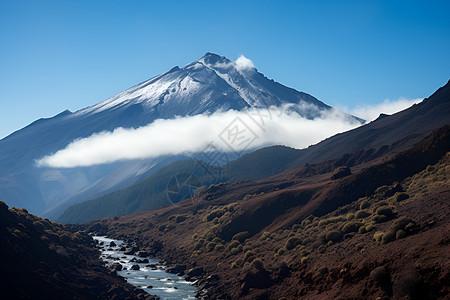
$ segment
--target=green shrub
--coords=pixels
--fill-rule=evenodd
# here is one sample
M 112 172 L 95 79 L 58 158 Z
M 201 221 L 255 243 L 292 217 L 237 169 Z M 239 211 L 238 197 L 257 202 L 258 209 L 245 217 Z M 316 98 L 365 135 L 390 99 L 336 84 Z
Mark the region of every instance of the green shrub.
M 372 211 L 375 213 L 376 213 L 376 211 L 379 207 L 388 206 L 389 204 L 388 202 L 383 200 L 383 201 L 376 202 L 374 206 L 373 207 Z
M 358 231 L 361 235 L 362 234 L 366 233 L 366 227 L 365 226 L 361 226 Z
M 391 231 L 387 231 L 383 236 L 382 239 L 382 243 L 385 244 L 395 240 L 396 236 L 395 238 L 395 233 Z
M 60 238 L 63 243 L 70 243 L 71 241 L 71 237 L 66 233 L 62 233 L 64 234 L 60 235 Z
M 306 238 L 302 241 L 302 245 L 306 245 L 305 246 L 314 242 L 316 240 L 312 237 L 308 237 Z
M 388 219 L 389 218 L 385 215 L 376 215 L 373 217 L 373 221 L 376 223 L 382 223 L 387 221 Z
M 220 235 L 220 233 L 222 229 L 221 225 L 212 225 L 210 229 L 213 234 L 216 235 Z
M 375 226 L 371 224 L 367 225 L 365 228 L 366 232 L 369 232 L 375 229 Z
M 319 226 L 325 226 L 331 223 L 341 222 L 347 220 L 344 217 L 340 216 L 336 217 L 332 217 L 325 219 L 319 221 Z
M 338 224 L 334 223 L 329 223 L 331 224 L 326 225 L 325 229 L 327 230 L 325 231 L 330 231 L 338 227 Z
M 410 218 L 406 217 L 401 217 L 393 222 L 390 227 L 390 230 L 395 232 L 401 229 L 406 231 L 407 232 L 411 232 L 414 227 L 416 222 Z
M 370 214 L 370 213 L 364 210 L 359 210 L 356 214 L 356 218 L 365 218 L 371 215 Z
M 209 242 L 206 246 L 206 250 L 209 252 L 213 250 L 214 250 L 215 246 L 216 248 L 216 243 L 214 242 Z
M 216 251 L 223 251 L 225 248 L 223 244 L 219 243 L 214 247 L 215 252 Z
M 356 216 L 352 213 L 348 213 L 346 216 L 346 219 L 349 221 L 354 219 L 355 217 Z
M 196 232 L 192 237 L 193 240 L 197 240 L 199 237 L 199 236 Z
M 399 229 L 396 233 L 396 239 L 398 239 L 396 240 L 401 239 L 407 236 L 406 232 L 400 229 L 400 231 Z
M 44 224 L 40 221 L 34 221 L 33 224 L 38 231 L 42 231 L 46 229 L 45 228 Z
M 377 208 L 376 213 L 378 215 L 383 215 L 387 217 L 389 217 L 393 215 L 393 211 L 391 207 L 387 206 L 382 206 Z
M 373 238 L 375 241 L 380 242 L 382 240 L 384 233 L 380 231 L 376 231 L 373 237 Z
M 244 255 L 244 258 L 243 256 L 244 261 L 249 261 L 250 263 L 249 258 L 255 256 L 255 253 L 251 251 L 247 251 Z
M 396 193 L 395 198 L 397 202 L 400 202 L 405 200 L 409 198 L 409 195 L 405 193 Z
M 209 213 L 204 217 L 204 221 L 211 221 L 222 216 L 225 212 L 225 210 L 221 209 L 216 209 Z
M 309 219 L 305 219 L 300 223 L 305 226 L 311 224 L 312 221 L 308 218 Z
M 231 269 L 235 269 L 238 268 L 238 264 L 236 262 L 232 262 L 231 265 Z
M 240 245 L 240 242 L 236 240 L 232 240 L 228 245 L 228 248 L 231 249 L 236 247 Z
M 344 233 L 357 232 L 362 225 L 362 223 L 356 222 L 347 222 L 342 228 L 342 232 Z
M 415 230 L 416 226 L 416 224 L 414 223 L 408 223 L 405 227 L 406 232 L 411 232 Z
M 234 255 L 235 255 L 241 252 L 236 246 L 234 249 L 233 247 L 230 251 L 231 254 Z
M 232 239 L 232 240 L 236 240 L 242 243 L 247 239 L 248 239 L 250 235 L 248 231 L 243 231 L 245 232 L 240 232 L 234 235 Z
M 325 238 L 327 241 L 331 241 L 335 242 L 339 241 L 342 238 L 343 234 L 339 231 L 335 230 L 327 233 Z
M 301 259 L 301 263 L 304 264 L 305 264 L 309 261 L 309 257 L 307 255 L 306 257 L 302 257 Z
M 214 237 L 212 241 L 216 243 L 222 243 L 223 242 L 219 237 L 215 237 L 215 239 Z
M 286 242 L 285 247 L 287 250 L 291 250 L 295 248 L 296 246 L 302 242 L 301 239 L 300 239 L 296 237 L 290 237 Z
M 244 255 L 244 261 L 251 263 L 256 257 L 255 258 L 255 253 L 254 253 L 251 251 L 247 251 Z
M 371 205 L 369 201 L 365 200 L 363 201 L 362 201 L 360 205 L 360 209 L 363 210 L 370 207 Z
M 205 242 L 205 240 L 203 239 L 199 239 L 195 245 L 194 248 L 196 250 L 198 250 L 202 248 Z
M 364 243 L 358 243 L 355 247 L 357 251 L 359 251 L 364 248 Z
M 259 270 L 263 270 L 264 269 L 264 265 L 262 261 L 258 259 L 254 259 L 251 264 L 251 266 Z
M 260 239 L 263 240 L 267 240 L 265 239 L 270 238 L 270 233 L 269 232 L 265 232 L 261 235 Z
M 280 248 L 277 252 L 278 255 L 283 255 L 285 253 L 285 249 L 284 248 Z
M 166 227 L 167 226 L 163 224 L 164 225 L 160 225 L 158 228 L 159 231 L 165 231 Z

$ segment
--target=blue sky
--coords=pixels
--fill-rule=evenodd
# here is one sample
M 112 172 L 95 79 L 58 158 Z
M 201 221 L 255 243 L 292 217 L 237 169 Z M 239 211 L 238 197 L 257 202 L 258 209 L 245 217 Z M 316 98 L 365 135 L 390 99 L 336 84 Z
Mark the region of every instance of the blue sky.
M 214 52 L 234 60 L 241 54 L 251 59 L 259 71 L 283 84 L 311 94 L 330 105 L 351 108 L 359 105 L 379 103 L 386 99 L 423 98 L 447 82 L 450 76 L 450 1 L 169 1 L 44 1 L 0 0 L 0 138 L 40 118 L 52 116 L 66 109 L 74 111 L 101 101 L 135 84 L 167 70 L 176 65 L 182 66 L 201 57 L 205 52 Z

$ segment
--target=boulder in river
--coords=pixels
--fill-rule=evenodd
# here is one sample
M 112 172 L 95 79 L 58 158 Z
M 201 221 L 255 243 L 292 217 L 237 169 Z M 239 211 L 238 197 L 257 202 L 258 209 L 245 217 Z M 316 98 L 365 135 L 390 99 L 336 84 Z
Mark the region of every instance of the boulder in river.
M 135 264 L 136 265 L 132 265 L 130 269 L 133 270 L 140 270 L 140 269 L 139 265 Z
M 113 241 L 111 241 L 109 246 L 112 247 L 113 247 L 117 246 L 115 242 Z
M 152 270 L 156 270 L 157 268 L 158 267 L 154 264 L 150 264 L 146 265 L 147 268 L 151 268 Z
M 177 265 L 173 267 L 171 267 L 166 269 L 166 271 L 170 273 L 182 275 L 186 269 L 186 266 L 184 265 Z

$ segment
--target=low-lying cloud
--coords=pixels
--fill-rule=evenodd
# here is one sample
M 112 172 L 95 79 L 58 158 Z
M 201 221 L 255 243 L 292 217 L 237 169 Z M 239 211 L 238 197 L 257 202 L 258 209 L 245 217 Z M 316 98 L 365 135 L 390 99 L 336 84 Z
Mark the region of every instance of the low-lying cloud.
M 107 131 L 94 134 L 86 138 L 75 140 L 63 149 L 38 160 L 36 165 L 57 168 L 85 167 L 125 160 L 154 158 L 158 156 L 195 153 L 203 151 L 213 144 L 215 149 L 226 152 L 234 152 L 238 154 L 245 150 L 256 149 L 264 146 L 281 144 L 299 149 L 307 147 L 335 134 L 358 127 L 360 123 L 353 120 L 346 115 L 336 110 L 324 112 L 319 117 L 312 120 L 302 117 L 287 106 L 283 108 L 253 109 L 246 111 L 236 111 L 218 112 L 208 115 L 199 115 L 169 119 L 159 119 L 148 125 L 134 129 L 118 128 L 111 132 Z M 352 114 L 370 121 L 376 119 L 380 113 L 393 114 L 423 100 L 421 99 L 400 99 L 396 101 L 386 100 L 382 103 L 375 105 L 360 106 L 351 111 Z
M 366 120 L 368 121 L 372 121 L 379 117 L 380 114 L 382 113 L 390 115 L 410 107 L 414 104 L 420 103 L 424 99 L 411 99 L 401 98 L 397 100 L 392 100 L 386 99 L 384 102 L 372 105 L 368 105 L 358 106 L 348 112 L 351 114 Z
M 235 62 L 236 68 L 239 71 L 249 70 L 250 69 L 254 69 L 255 67 L 252 61 L 243 55 L 240 55 L 236 60 Z
M 359 126 L 358 122 L 353 122 L 337 111 L 332 111 L 324 113 L 318 118 L 311 120 L 304 118 L 287 108 L 282 109 L 274 108 L 259 110 L 254 109 L 244 112 L 233 111 L 219 112 L 208 115 L 200 115 L 170 119 L 159 119 L 146 126 L 135 129 L 118 128 L 111 132 L 102 132 L 94 134 L 89 137 L 73 141 L 67 147 L 37 161 L 37 165 L 58 168 L 82 167 L 110 163 L 122 160 L 143 159 L 167 155 L 201 152 L 211 144 L 218 150 L 238 153 L 245 150 L 257 148 L 268 145 L 280 144 L 298 148 L 304 148 L 333 135 Z

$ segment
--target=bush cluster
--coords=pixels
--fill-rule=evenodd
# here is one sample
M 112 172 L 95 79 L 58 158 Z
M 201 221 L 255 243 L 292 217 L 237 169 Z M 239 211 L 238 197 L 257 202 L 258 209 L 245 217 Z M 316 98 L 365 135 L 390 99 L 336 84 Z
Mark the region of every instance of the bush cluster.
M 248 231 L 242 231 L 244 232 L 240 232 L 234 235 L 232 239 L 233 240 L 240 241 L 238 242 L 242 243 L 247 239 L 251 236 L 250 235 Z
M 394 221 L 385 233 L 377 232 L 373 235 L 375 240 L 384 244 L 400 239 L 404 238 L 408 235 L 414 232 L 416 228 L 416 222 L 410 218 L 406 217 L 402 217 Z
M 291 250 L 293 249 L 298 245 L 302 243 L 302 240 L 300 238 L 296 237 L 290 237 L 286 242 L 285 247 L 287 250 Z

